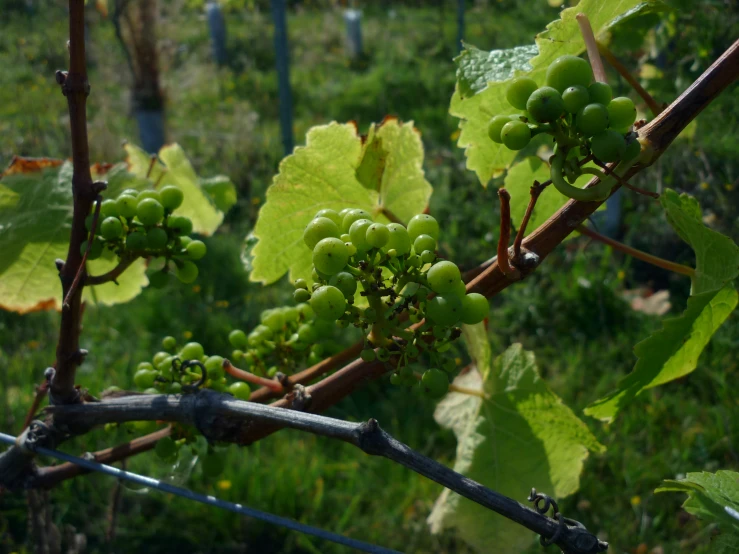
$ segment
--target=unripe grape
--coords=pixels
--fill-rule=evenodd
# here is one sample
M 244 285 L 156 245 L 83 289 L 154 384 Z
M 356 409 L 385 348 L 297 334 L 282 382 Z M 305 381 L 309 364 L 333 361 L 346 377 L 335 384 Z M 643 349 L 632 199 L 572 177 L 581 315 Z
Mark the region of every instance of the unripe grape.
M 86 217 L 85 222 L 85 227 L 89 232 L 92 228 L 92 225 L 94 217 L 94 214 L 91 214 Z
M 180 358 L 183 360 L 200 360 L 204 355 L 204 350 L 201 344 L 197 342 L 190 342 L 185 345 L 180 352 Z
M 104 243 L 96 237 L 92 242 L 87 258 L 89 260 L 94 260 L 98 258 L 102 255 Z M 80 251 L 81 255 L 84 255 L 87 249 L 88 241 L 83 241 L 80 246 Z
M 357 289 L 357 281 L 354 276 L 347 272 L 340 272 L 331 278 L 329 283 L 339 289 L 343 293 L 346 298 L 354 297 Z
M 174 240 L 179 241 L 179 245 L 183 248 L 186 248 L 189 243 L 193 241 L 192 240 L 189 236 L 179 236 Z
M 107 199 L 101 203 L 100 216 L 104 218 L 111 217 L 118 217 L 119 214 L 116 205 L 116 201 L 112 199 Z
M 439 294 L 427 302 L 427 316 L 434 322 L 440 325 L 450 326 L 455 324 L 460 320 L 462 308 L 462 304 L 460 298 L 455 295 L 440 296 Z
M 335 210 L 329 209 L 323 209 L 315 214 L 314 219 L 321 217 L 327 218 L 333 221 L 337 226 L 337 227 L 341 227 L 343 219 L 343 214 L 341 217 Z
M 461 279 L 455 283 L 453 288 L 449 292 L 449 294 L 453 294 L 461 298 L 463 298 L 466 294 L 466 285 Z
M 337 238 L 325 238 L 317 243 L 313 251 L 313 263 L 317 270 L 328 275 L 333 275 L 339 272 L 346 266 L 349 256 L 347 246 Z
M 597 103 L 608 106 L 612 99 L 612 89 L 607 83 L 597 82 L 593 82 L 588 88 L 591 103 Z
M 357 252 L 357 249 L 352 242 L 345 242 L 345 244 L 347 248 L 347 252 L 349 256 L 350 257 L 354 256 Z
M 239 329 L 235 329 L 230 332 L 228 337 L 230 344 L 234 347 L 243 349 L 247 348 L 247 339 L 246 335 L 244 331 Z
M 390 232 L 384 224 L 378 223 L 374 223 L 368 227 L 366 234 L 366 240 L 373 248 L 381 248 L 387 244 L 390 236 Z
M 435 252 L 428 250 L 421 252 L 421 261 L 424 263 L 429 263 L 433 262 L 436 258 L 436 256 Z
M 557 120 L 564 112 L 564 104 L 560 93 L 554 88 L 547 86 L 538 89 L 531 95 L 527 103 L 527 110 L 534 118 L 537 122 L 551 122 Z
M 373 223 L 368 219 L 359 219 L 353 222 L 349 229 L 349 233 L 352 244 L 356 247 L 359 252 L 364 252 L 370 250 L 372 246 L 369 243 L 367 239 L 367 231 Z
M 165 248 L 169 239 L 166 231 L 159 227 L 153 227 L 147 230 L 146 235 L 147 247 L 152 250 L 161 250 Z
M 296 308 L 301 316 L 305 320 L 310 320 L 314 318 L 315 314 L 309 304 L 304 302 L 297 305 Z
M 153 361 L 154 366 L 158 366 L 162 361 L 171 356 L 170 355 L 169 353 L 164 351 L 160 351 L 155 354 L 152 361 Z
M 177 279 L 184 283 L 188 284 L 193 282 L 197 277 L 199 272 L 197 266 L 193 262 L 189 261 L 184 261 L 181 265 L 177 267 L 176 274 Z
M 608 127 L 608 112 L 604 106 L 600 104 L 593 104 L 591 103 L 580 110 L 576 116 L 576 123 L 578 128 L 584 135 L 589 137 L 602 132 Z
M 461 321 L 466 324 L 473 325 L 481 322 L 488 316 L 489 310 L 489 302 L 483 295 L 476 293 L 470 293 L 462 298 L 462 302 Z
M 494 142 L 500 144 L 502 143 L 501 133 L 503 126 L 511 121 L 511 117 L 506 115 L 496 115 L 489 122 L 487 131 L 490 139 Z
M 531 132 L 527 124 L 519 121 L 512 121 L 503 126 L 501 133 L 501 137 L 505 146 L 511 150 L 521 150 L 529 144 L 531 137 Z
M 146 369 L 151 370 L 155 369 L 152 363 L 148 362 L 140 362 L 137 367 L 137 370 Z
M 419 214 L 410 219 L 407 230 L 411 240 L 413 241 L 422 234 L 428 235 L 437 240 L 439 236 L 439 226 L 437 221 L 431 216 L 427 214 Z
M 231 354 L 231 358 L 237 363 L 243 360 L 245 355 L 243 350 L 238 349 L 234 349 Z
M 310 304 L 318 317 L 325 320 L 336 320 L 343 315 L 346 307 L 346 301 L 344 295 L 338 288 L 329 285 L 320 287 L 313 293 Z
M 457 282 L 461 280 L 461 276 L 459 268 L 453 262 L 447 261 L 440 261 L 435 264 L 428 270 L 427 277 L 429 287 L 438 294 L 442 294 L 453 291 Z
M 341 233 L 340 234 L 339 228 L 330 218 L 320 217 L 312 220 L 306 227 L 303 234 L 303 238 L 305 243 L 309 248 L 314 249 L 318 242 L 325 238 L 339 238 Z
M 575 114 L 590 102 L 590 96 L 587 89 L 581 85 L 577 85 L 566 88 L 562 95 L 563 103 L 566 111 L 571 114 Z
M 351 242 L 351 237 L 348 233 L 344 233 L 339 237 L 342 241 L 343 242 L 347 243 Z
M 395 373 L 390 376 L 390 381 L 392 385 L 398 386 L 402 384 L 402 379 L 400 375 L 396 373 Z
M 160 289 L 167 285 L 170 279 L 170 273 L 163 271 L 159 271 L 149 275 L 149 280 L 150 284 L 153 288 Z
M 172 336 L 168 336 L 163 338 L 162 342 L 162 346 L 165 350 L 169 351 L 173 351 L 176 349 L 177 343 L 176 339 Z
M 277 308 L 280 309 L 287 324 L 288 323 L 293 323 L 298 322 L 300 315 L 299 311 L 295 307 L 289 306 L 281 308 Z
M 207 247 L 202 241 L 198 240 L 192 240 L 185 248 L 185 249 L 189 257 L 193 260 L 198 260 L 204 257 L 207 251 Z
M 343 223 L 343 219 L 345 215 L 353 209 L 354 208 L 345 208 L 339 211 L 339 215 L 341 218 Z
M 620 161 L 626 148 L 625 140 L 623 136 L 617 132 L 609 129 L 602 132 L 594 136 L 591 140 L 591 149 L 594 156 L 603 162 L 611 162 Z
M 634 139 L 630 141 L 627 141 L 626 146 L 622 155 L 621 159 L 625 161 L 634 159 L 640 154 L 641 150 L 641 145 L 638 140 Z
M 170 216 L 167 220 L 167 226 L 175 231 L 176 234 L 182 237 L 191 234 L 193 229 L 192 222 L 189 218 L 182 216 Z
M 546 78 L 546 84 L 560 92 L 571 86 L 580 85 L 584 87 L 588 87 L 594 77 L 589 63 L 583 59 L 572 55 L 564 55 L 552 62 L 547 69 Z
M 296 302 L 307 302 L 311 299 L 311 294 L 308 290 L 304 289 L 296 289 L 293 294 L 293 297 Z
M 342 221 L 342 228 L 344 232 L 349 232 L 352 225 L 355 221 L 362 219 L 372 220 L 371 214 L 361 209 L 353 209 L 347 212 Z
M 376 353 L 377 359 L 384 362 L 389 360 L 391 355 L 390 351 L 388 349 L 384 348 L 379 348 Z
M 207 374 L 208 379 L 215 381 L 221 379 L 224 375 L 224 371 L 223 366 L 224 358 L 220 356 L 215 355 L 208 358 L 204 364 Z
M 168 185 L 162 188 L 159 192 L 160 200 L 165 209 L 172 211 L 176 210 L 182 203 L 185 196 L 182 191 L 178 186 Z
M 275 332 L 281 330 L 285 324 L 284 314 L 281 311 L 274 309 L 265 310 L 261 313 L 260 318 L 261 323 L 269 330 Z
M 429 235 L 423 234 L 416 237 L 416 238 L 413 244 L 414 250 L 417 252 L 422 252 L 428 250 L 433 252 L 436 248 L 436 240 Z
M 360 356 L 363 361 L 367 362 L 371 362 L 375 360 L 376 358 L 376 354 L 374 350 L 370 348 L 366 348 L 361 351 Z
M 522 110 L 526 109 L 526 103 L 533 92 L 537 89 L 537 85 L 535 81 L 528 77 L 519 77 L 514 79 L 508 86 L 506 92 L 506 98 L 508 101 L 514 108 Z
M 615 129 L 621 129 L 630 127 L 635 121 L 637 116 L 637 112 L 634 104 L 632 100 L 626 97 L 617 97 L 610 102 L 607 107 L 608 114 L 611 127 Z
M 134 378 L 134 383 L 137 388 L 141 389 L 145 389 L 151 387 L 154 383 L 158 372 L 150 370 L 144 369 L 140 369 L 135 373 Z
M 164 208 L 161 203 L 153 198 L 145 198 L 139 201 L 136 211 L 136 215 L 141 222 L 146 226 L 154 225 L 161 221 L 164 215 Z
M 297 336 L 300 341 L 304 343 L 308 344 L 312 343 L 319 338 L 319 334 L 315 326 L 311 323 L 305 323 L 300 325 L 297 331 Z
M 117 198 L 116 203 L 116 210 L 119 215 L 127 219 L 129 219 L 135 216 L 137 212 L 137 200 L 134 196 L 122 195 Z
M 153 199 L 161 204 L 161 198 L 159 192 L 156 190 L 150 189 L 146 189 L 148 190 L 143 190 L 138 193 L 137 198 L 138 203 L 146 199 Z
M 307 290 L 308 289 L 308 285 L 306 280 L 301 278 L 297 278 L 299 279 L 296 279 L 294 285 L 296 289 L 303 289 Z
M 386 226 L 389 232 L 389 238 L 385 247 L 388 251 L 392 250 L 396 250 L 396 256 L 404 256 L 410 252 L 411 248 L 411 244 L 410 237 L 406 228 L 402 224 L 396 223 L 391 223 Z
M 247 401 L 250 399 L 251 390 L 248 384 L 242 381 L 241 381 L 230 384 L 228 391 L 236 398 L 240 400 Z
M 420 382 L 421 387 L 430 397 L 435 399 L 443 397 L 448 391 L 449 383 L 447 374 L 439 369 L 434 368 L 425 371 Z
M 162 460 L 169 461 L 176 459 L 179 448 L 171 437 L 165 437 L 157 441 L 154 449 L 157 456 Z
M 148 243 L 146 233 L 142 231 L 136 230 L 129 234 L 126 238 L 126 249 L 133 251 L 143 250 L 147 247 Z
M 411 344 L 406 347 L 405 352 L 408 357 L 412 359 L 413 359 L 417 358 L 420 354 L 420 352 L 419 348 L 415 345 Z

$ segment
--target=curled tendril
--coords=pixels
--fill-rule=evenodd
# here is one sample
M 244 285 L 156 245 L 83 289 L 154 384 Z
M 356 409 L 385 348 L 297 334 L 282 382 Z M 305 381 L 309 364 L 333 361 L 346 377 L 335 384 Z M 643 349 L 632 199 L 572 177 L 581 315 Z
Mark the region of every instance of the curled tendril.
M 207 371 L 203 363 L 197 360 L 186 360 L 180 364 L 180 372 L 183 373 L 188 369 L 192 367 L 198 367 L 201 371 L 201 376 L 199 380 L 194 383 L 182 386 L 183 391 L 188 392 L 195 392 L 207 381 Z

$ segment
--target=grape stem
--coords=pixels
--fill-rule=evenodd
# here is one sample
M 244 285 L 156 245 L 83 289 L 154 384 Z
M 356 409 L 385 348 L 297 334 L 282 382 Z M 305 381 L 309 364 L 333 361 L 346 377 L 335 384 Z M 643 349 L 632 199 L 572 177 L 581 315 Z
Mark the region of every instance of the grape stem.
M 648 191 L 630 184 L 628 181 L 623 179 L 619 176 L 613 173 L 612 169 L 610 168 L 604 163 L 599 160 L 595 159 L 594 163 L 601 167 L 606 175 L 613 175 L 619 184 L 633 191 L 638 193 L 655 199 L 659 199 L 660 195 L 655 192 Z
M 139 256 L 128 257 L 122 258 L 114 268 L 104 274 L 93 276 L 88 275 L 85 280 L 85 285 L 88 286 L 101 285 L 116 280 Z
M 226 373 L 237 379 L 239 379 L 254 384 L 267 387 L 273 392 L 277 394 L 281 394 L 285 392 L 283 385 L 277 381 L 258 376 L 248 371 L 240 369 L 234 366 L 228 359 L 224 359 L 222 366 Z
M 668 261 L 639 250 L 614 240 L 599 233 L 581 224 L 576 229 L 579 233 L 610 246 L 616 250 L 640 260 L 675 273 L 694 277 L 696 271 L 692 267 Z
M 657 102 L 640 84 L 628 70 L 613 54 L 604 44 L 598 42 L 597 45 L 598 50 L 608 62 L 629 84 L 645 102 L 655 117 L 660 114 L 663 110 Z
M 501 216 L 500 233 L 497 248 L 498 263 L 501 270 L 506 276 L 516 274 L 516 269 L 510 265 L 508 250 L 508 245 L 510 241 L 511 224 L 510 207 L 510 195 L 505 188 L 500 188 L 498 194 L 500 201 L 500 212 Z
M 394 223 L 398 223 L 404 225 L 404 222 L 391 210 L 384 205 L 380 205 L 379 212 L 383 214 L 387 219 Z
M 63 305 L 66 309 L 70 307 L 70 299 L 77 290 L 82 280 L 82 277 L 86 269 L 86 262 L 90 252 L 95 236 L 98 225 L 100 210 L 101 209 L 102 197 L 98 195 L 96 199 L 94 213 L 90 233 L 87 240 L 87 245 L 78 270 L 70 287 L 63 301 Z
M 449 391 L 467 395 L 474 396 L 484 399 L 489 399 L 489 395 L 481 390 L 464 387 L 459 386 L 452 383 L 449 386 Z
M 516 234 L 513 245 L 513 260 L 519 260 L 521 256 L 521 246 L 527 227 L 535 206 L 541 193 L 542 193 L 546 185 L 547 184 L 542 185 L 537 181 L 535 181 L 530 190 L 530 199 L 525 213 Z
M 598 50 L 598 46 L 591 25 L 587 16 L 583 13 L 578 13 L 576 17 L 582 35 L 586 46 L 588 56 L 593 72 L 595 80 L 602 83 L 607 83 L 607 79 L 604 67 Z

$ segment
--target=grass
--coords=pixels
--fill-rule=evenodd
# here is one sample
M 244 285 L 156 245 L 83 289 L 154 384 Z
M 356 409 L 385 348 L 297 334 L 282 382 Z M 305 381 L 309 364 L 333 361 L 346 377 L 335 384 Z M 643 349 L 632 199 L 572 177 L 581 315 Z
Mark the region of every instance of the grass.
M 169 137 L 181 143 L 202 175 L 225 172 L 237 183 L 241 199 L 216 237 L 210 239 L 198 286 L 147 292 L 124 307 L 91 309 L 86 312 L 82 346 L 91 351 L 78 380 L 96 394 L 112 383 L 130 388 L 133 366 L 158 350 L 161 336 L 195 337 L 211 352 L 227 352 L 226 335 L 231 328 L 253 326 L 261 309 L 289 301 L 286 282 L 263 289 L 249 282 L 239 260 L 242 238 L 249 231 L 281 155 L 269 14 L 245 10 L 229 17 L 230 65 L 220 69 L 211 64 L 205 24 L 173 1 L 162 18 L 164 85 L 167 92 Z M 439 9 L 398 8 L 393 15 L 368 8 L 362 29 L 369 54 L 361 66 L 348 63 L 342 49 L 343 26 L 339 12 L 305 9 L 289 13 L 296 142 L 312 125 L 355 118 L 363 128 L 390 112 L 417 122 L 426 147 L 426 175 L 435 187 L 430 209 L 444 224 L 444 251 L 466 268 L 490 256 L 497 236 L 496 191 L 481 189 L 453 140 L 458 123 L 445 112 L 454 84 L 454 14 L 449 6 L 444 14 Z M 561 503 L 562 510 L 611 542 L 613 552 L 706 552 L 711 529 L 681 511 L 681 495 L 652 493 L 662 480 L 690 471 L 739 468 L 738 437 L 739 406 L 729 387 L 736 379 L 739 324 L 734 316 L 712 341 L 693 374 L 642 395 L 609 426 L 587 421 L 608 452 L 587 460 L 579 492 Z M 385 460 L 368 457 L 348 445 L 285 430 L 248 448 L 229 448 L 227 471 L 220 481 L 209 480 L 186 464 L 174 469 L 148 454 L 130 460 L 129 469 L 157 477 L 173 475 L 190 488 L 407 552 L 468 553 L 468 548 L 451 533 L 431 537 L 424 521 L 442 488 Z M 495 298 L 489 332 L 497 353 L 516 341 L 535 352 L 544 378 L 575 412 L 610 390 L 633 366 L 632 346 L 660 327 L 659 319 L 631 310 L 621 297 L 622 290 L 639 286 L 669 289 L 677 313 L 688 295 L 687 282 L 576 238 L 555 252 L 535 275 Z M 346 552 L 341 548 L 156 493 L 125 489 L 113 545 L 105 544 L 106 515 L 115 483 L 99 475 L 67 482 L 52 492 L 55 523 L 86 534 L 90 552 L 174 551 L 295 553 Z M 53 80 L 53 69 L 64 67 L 65 15 L 58 7 L 32 18 L 11 10 L 0 29 L 0 106 L 0 166 L 14 154 L 65 157 L 69 154 L 65 105 Z M 642 185 L 656 181 L 698 194 L 723 231 L 736 235 L 736 191 L 727 188 L 736 174 L 736 142 L 712 129 L 715 121 L 732 120 L 736 110 L 728 93 L 702 116 L 695 137 L 682 139 L 658 167 L 644 175 Z M 58 314 L 37 313 L 22 317 L 2 312 L 0 324 L 0 429 L 18 433 L 33 391 L 53 357 Z M 110 25 L 90 14 L 91 60 L 90 134 L 93 160 L 119 160 L 121 138 L 135 139 L 136 130 L 128 108 L 128 77 Z M 433 403 L 377 381 L 338 404 L 328 415 L 355 420 L 376 417 L 388 431 L 418 450 L 445 463 L 453 464 L 455 440 L 433 422 Z M 468 14 L 467 40 L 485 49 L 526 43 L 557 11 L 518 9 L 512 2 L 504 2 L 494 16 L 473 7 Z M 677 261 L 690 262 L 690 254 L 669 231 L 653 202 L 628 196 L 625 222 L 626 242 Z M 0 551 L 31 552 L 22 495 L 0 496 Z M 70 452 L 83 452 L 120 442 L 132 435 L 123 428 L 91 433 L 65 446 Z

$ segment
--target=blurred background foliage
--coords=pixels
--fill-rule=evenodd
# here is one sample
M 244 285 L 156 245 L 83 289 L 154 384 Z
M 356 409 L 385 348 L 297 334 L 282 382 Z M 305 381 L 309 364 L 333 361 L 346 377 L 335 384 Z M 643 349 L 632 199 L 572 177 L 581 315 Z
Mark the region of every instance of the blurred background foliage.
M 206 240 L 209 250 L 196 285 L 147 291 L 125 307 L 87 309 L 82 341 L 90 351 L 78 380 L 95 394 L 111 384 L 129 388 L 134 366 L 155 352 L 163 335 L 199 339 L 210 353 L 226 353 L 228 330 L 253 325 L 262 309 L 289 301 L 291 287 L 285 282 L 264 289 L 249 282 L 240 259 L 243 239 L 251 229 L 282 154 L 272 21 L 267 0 L 225 0 L 228 62 L 220 67 L 213 62 L 203 0 L 160 1 L 157 25 L 160 78 L 164 96 L 168 140 L 182 144 L 201 176 L 225 172 L 238 185 L 239 201 L 216 236 Z M 457 121 L 446 113 L 455 82 L 456 4 L 453 0 L 360 2 L 365 57 L 351 62 L 346 53 L 342 1 L 288 1 L 288 25 L 296 143 L 312 125 L 354 119 L 362 129 L 390 113 L 416 122 L 426 149 L 425 174 L 434 187 L 430 210 L 443 223 L 442 250 L 466 269 L 493 255 L 498 221 L 495 188 L 483 189 L 464 165 L 464 153 L 456 147 Z M 587 461 L 580 491 L 560 504 L 565 515 L 580 520 L 612 544 L 612 552 L 646 554 L 705 552 L 713 529 L 680 510 L 680 495 L 652 494 L 661 481 L 691 471 L 739 468 L 739 402 L 730 390 L 738 375 L 739 325 L 735 315 L 717 334 L 692 375 L 644 394 L 610 426 L 587 422 L 609 451 Z M 689 282 L 578 238 L 560 247 L 534 275 L 495 298 L 489 324 L 490 337 L 499 352 L 515 341 L 534 351 L 549 385 L 576 411 L 608 391 L 634 366 L 633 345 L 661 326 L 656 313 L 679 313 L 688 294 Z M 424 520 L 441 488 L 387 461 L 365 457 L 350 446 L 294 432 L 282 432 L 246 449 L 230 448 L 226 475 L 213 483 L 185 462 L 173 470 L 148 453 L 128 461 L 129 469 L 157 477 L 167 477 L 198 490 L 407 552 L 468 552 L 453 535 L 430 536 Z M 56 524 L 85 535 L 88 552 L 344 552 L 341 548 L 156 493 L 124 489 L 113 540 L 106 536 L 114 482 L 100 475 L 68 481 L 51 493 Z M 67 157 L 70 153 L 66 105 L 54 80 L 54 70 L 66 67 L 67 16 L 64 0 L 0 0 L 0 167 L 7 165 L 13 155 Z M 666 12 L 642 18 L 613 34 L 612 49 L 660 103 L 672 101 L 737 38 L 739 7 L 729 0 L 668 0 Z M 657 163 L 634 183 L 657 191 L 667 186 L 697 196 L 711 225 L 734 238 L 739 234 L 739 154 L 737 85 L 712 104 Z M 131 100 L 132 78 L 112 24 L 89 2 L 88 51 L 92 92 L 88 104 L 92 160 L 116 162 L 123 158 L 121 140 L 139 141 Z M 0 429 L 19 433 L 35 388 L 53 357 L 59 319 L 56 313 L 0 314 Z M 433 423 L 433 403 L 381 382 L 371 384 L 330 411 L 331 416 L 357 420 L 375 416 L 390 432 L 419 451 L 450 464 L 454 457 L 454 437 Z M 559 11 L 558 1 L 467 0 L 465 40 L 485 50 L 527 44 Z M 677 262 L 692 263 L 690 251 L 667 226 L 657 203 L 628 193 L 617 235 L 624 242 Z M 32 552 L 23 495 L 0 495 L 0 551 Z M 64 446 L 73 453 L 92 451 L 134 437 L 127 429 L 94 432 Z M 608 75 L 617 93 L 628 93 L 626 83 L 614 71 Z

